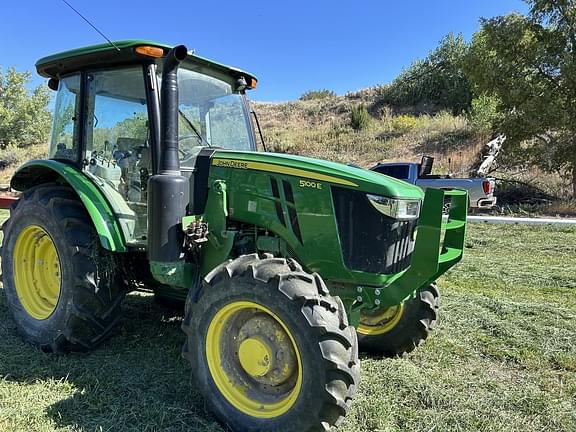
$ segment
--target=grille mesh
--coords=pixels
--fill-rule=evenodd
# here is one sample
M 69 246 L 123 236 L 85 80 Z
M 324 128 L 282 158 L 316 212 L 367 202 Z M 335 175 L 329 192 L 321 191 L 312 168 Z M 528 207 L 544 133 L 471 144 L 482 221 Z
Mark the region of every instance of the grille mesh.
M 384 274 L 393 274 L 406 269 L 409 265 L 414 246 L 413 235 L 418 220 L 410 221 L 399 221 L 386 216 L 377 211 L 370 203 L 365 193 L 333 186 L 332 193 L 342 252 L 345 265 L 351 270 L 361 271 Z

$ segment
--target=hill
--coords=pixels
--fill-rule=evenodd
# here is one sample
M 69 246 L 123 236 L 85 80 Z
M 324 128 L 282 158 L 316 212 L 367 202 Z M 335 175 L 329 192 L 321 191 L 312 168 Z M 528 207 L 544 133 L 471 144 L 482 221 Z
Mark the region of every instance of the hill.
M 451 172 L 466 175 L 479 156 L 480 149 L 491 137 L 483 132 L 476 131 L 467 117 L 463 115 L 453 115 L 446 111 L 438 111 L 431 107 L 407 107 L 395 110 L 380 102 L 378 88 L 371 88 L 341 96 L 331 96 L 280 103 L 269 103 L 255 102 L 254 107 L 258 114 L 269 151 L 293 153 L 367 167 L 383 160 L 419 161 L 422 155 L 433 155 L 436 159 L 436 169 L 440 172 L 448 172 L 450 158 Z M 354 129 L 352 111 L 366 109 L 369 117 L 364 127 Z

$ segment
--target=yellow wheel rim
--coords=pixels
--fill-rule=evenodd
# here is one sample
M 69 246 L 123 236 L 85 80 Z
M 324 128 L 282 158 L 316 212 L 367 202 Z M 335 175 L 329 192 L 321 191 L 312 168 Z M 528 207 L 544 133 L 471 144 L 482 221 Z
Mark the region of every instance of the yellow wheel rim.
M 56 248 L 52 239 L 44 229 L 36 225 L 29 225 L 20 232 L 15 243 L 13 259 L 13 270 L 16 292 L 21 304 L 29 315 L 38 320 L 45 320 L 54 312 L 60 295 L 61 285 L 61 273 L 60 262 Z
M 286 325 L 269 309 L 259 304 L 248 301 L 238 301 L 226 305 L 219 310 L 213 318 L 208 328 L 206 339 L 206 355 L 209 369 L 216 386 L 229 403 L 243 413 L 256 418 L 273 418 L 286 413 L 296 402 L 302 386 L 302 367 L 301 358 L 295 340 Z
M 404 304 L 393 306 L 379 310 L 374 313 L 364 312 L 361 315 L 360 322 L 357 330 L 358 334 L 371 336 L 383 334 L 393 329 L 398 323 L 402 317 L 404 310 Z

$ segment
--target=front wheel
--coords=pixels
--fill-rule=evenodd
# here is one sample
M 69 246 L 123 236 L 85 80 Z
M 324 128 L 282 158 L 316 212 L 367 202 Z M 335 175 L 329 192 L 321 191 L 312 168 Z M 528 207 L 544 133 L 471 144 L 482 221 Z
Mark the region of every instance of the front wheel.
M 414 297 L 401 304 L 378 310 L 361 313 L 360 323 L 357 329 L 359 344 L 361 350 L 390 357 L 400 357 L 412 351 L 417 347 L 423 344 L 436 325 L 440 301 L 440 294 L 438 286 L 434 283 L 426 287 L 419 289 Z
M 329 296 L 326 287 L 318 275 L 306 274 L 295 261 L 276 258 L 260 258 L 256 255 L 248 255 L 218 266 L 206 278 L 200 298 L 196 303 L 189 296 L 183 328 L 188 337 L 182 354 L 191 364 L 196 385 L 217 417 L 232 431 L 324 431 L 330 426 L 339 424 L 348 411 L 358 383 L 359 365 L 356 336 L 353 327 L 349 326 L 343 306 L 338 298 Z

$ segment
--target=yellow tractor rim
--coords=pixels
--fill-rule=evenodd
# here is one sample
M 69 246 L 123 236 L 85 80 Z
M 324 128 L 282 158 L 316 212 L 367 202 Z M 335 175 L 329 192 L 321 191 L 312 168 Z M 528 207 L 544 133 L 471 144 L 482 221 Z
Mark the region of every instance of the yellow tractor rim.
M 38 320 L 47 319 L 55 310 L 60 295 L 61 285 L 61 270 L 59 257 L 53 240 L 44 229 L 36 225 L 29 225 L 20 232 L 15 243 L 13 259 L 13 272 L 16 291 L 21 304 L 29 315 Z
M 206 353 L 209 370 L 218 389 L 230 404 L 243 413 L 256 418 L 273 418 L 286 413 L 296 402 L 302 386 L 302 367 L 301 358 L 294 338 L 287 327 L 277 315 L 262 305 L 248 301 L 237 301 L 226 305 L 219 310 L 213 318 L 208 328 L 206 339 Z
M 402 317 L 404 310 L 404 306 L 402 303 L 401 305 L 393 306 L 374 312 L 376 313 L 364 312 L 362 313 L 357 331 L 359 334 L 371 336 L 383 334 L 393 329 L 398 323 Z

